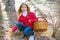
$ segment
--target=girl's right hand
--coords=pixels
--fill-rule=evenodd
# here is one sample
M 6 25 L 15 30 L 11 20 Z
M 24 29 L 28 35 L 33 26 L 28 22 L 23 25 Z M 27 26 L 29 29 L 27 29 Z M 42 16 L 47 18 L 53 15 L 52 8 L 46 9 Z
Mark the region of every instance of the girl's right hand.
M 9 27 L 8 32 L 10 36 L 11 37 L 13 33 L 12 32 L 12 28 L 10 28 Z
M 12 28 L 10 28 L 9 27 L 8 32 L 11 32 L 12 34 Z

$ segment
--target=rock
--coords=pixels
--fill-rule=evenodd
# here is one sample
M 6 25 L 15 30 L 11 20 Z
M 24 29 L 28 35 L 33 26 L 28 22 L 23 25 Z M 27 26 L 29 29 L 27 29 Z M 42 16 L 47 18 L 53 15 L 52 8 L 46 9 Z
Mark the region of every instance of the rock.
M 28 37 L 24 36 L 23 32 L 17 32 L 17 31 L 13 33 L 11 37 L 12 40 L 27 40 L 27 38 Z
M 52 38 L 53 31 L 54 30 L 48 27 L 48 30 L 44 32 L 35 32 L 35 40 L 54 40 L 56 39 Z
M 52 38 L 53 37 L 45 36 L 44 36 L 37 37 L 37 40 L 56 40 Z M 35 40 L 36 40 L 36 39 L 35 38 Z

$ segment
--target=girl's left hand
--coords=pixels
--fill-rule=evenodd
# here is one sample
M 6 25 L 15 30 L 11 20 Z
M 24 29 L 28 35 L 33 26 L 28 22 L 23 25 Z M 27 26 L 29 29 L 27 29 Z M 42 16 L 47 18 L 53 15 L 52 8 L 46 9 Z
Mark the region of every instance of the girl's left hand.
M 31 22 L 31 20 L 27 20 L 30 22 Z

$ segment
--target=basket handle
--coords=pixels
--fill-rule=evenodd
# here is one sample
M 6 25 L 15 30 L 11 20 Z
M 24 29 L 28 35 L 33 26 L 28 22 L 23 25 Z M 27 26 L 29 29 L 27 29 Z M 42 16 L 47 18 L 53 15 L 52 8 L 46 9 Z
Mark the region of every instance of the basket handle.
M 44 17 L 40 17 L 38 18 L 43 18 L 47 23 L 47 21 Z

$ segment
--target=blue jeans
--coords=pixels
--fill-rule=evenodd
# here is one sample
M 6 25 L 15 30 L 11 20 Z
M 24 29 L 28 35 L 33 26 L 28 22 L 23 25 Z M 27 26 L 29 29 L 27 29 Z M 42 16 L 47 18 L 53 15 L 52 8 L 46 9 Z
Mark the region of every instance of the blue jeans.
M 26 26 L 20 22 L 19 21 L 16 25 L 18 26 L 19 31 L 23 31 L 25 33 L 23 34 L 30 35 L 34 35 L 34 33 L 32 29 L 28 26 Z

